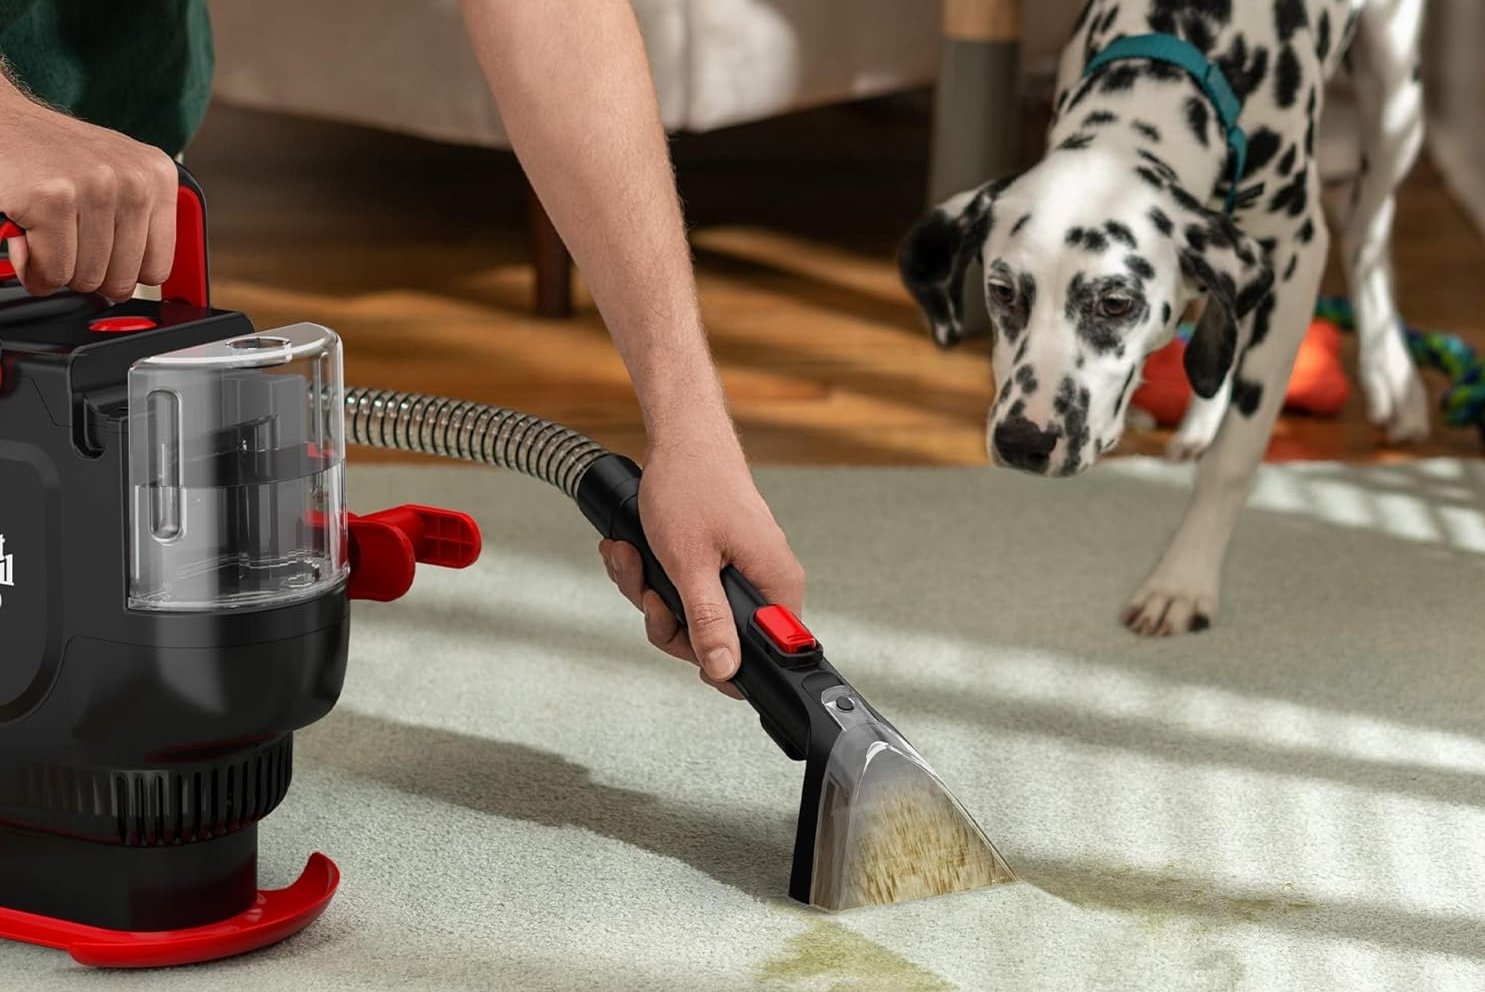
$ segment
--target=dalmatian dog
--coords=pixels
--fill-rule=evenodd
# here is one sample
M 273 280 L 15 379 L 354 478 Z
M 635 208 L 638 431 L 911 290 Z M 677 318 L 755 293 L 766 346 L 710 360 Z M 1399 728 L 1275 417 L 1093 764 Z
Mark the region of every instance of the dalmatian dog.
M 1426 396 L 1397 320 L 1389 261 L 1396 187 L 1412 167 L 1421 147 L 1423 110 L 1417 60 L 1424 0 L 1087 0 L 1061 59 L 1049 151 L 1034 168 L 955 195 L 929 212 L 907 235 L 899 255 L 900 273 L 943 347 L 961 338 L 964 282 L 972 260 L 981 261 L 999 390 L 988 417 L 987 442 L 993 462 L 1042 476 L 1075 476 L 1118 443 L 1145 357 L 1172 340 L 1184 318 L 1196 322 L 1183 359 L 1194 399 L 1168 450 L 1174 459 L 1199 459 L 1193 495 L 1169 545 L 1123 613 L 1123 624 L 1140 635 L 1162 636 L 1207 629 L 1217 611 L 1222 560 L 1284 400 L 1288 377 L 1311 316 L 1330 244 L 1314 143 L 1327 81 L 1336 72 L 1350 73 L 1361 121 L 1359 168 L 1335 218 L 1358 323 L 1362 385 L 1371 417 L 1395 443 L 1422 438 L 1429 429 Z M 1124 58 L 1086 71 L 1096 55 L 1117 39 L 1155 33 L 1183 38 L 1219 67 L 1242 107 L 1237 123 L 1247 137 L 1246 165 L 1238 179 L 1214 98 L 1189 71 L 1159 59 Z

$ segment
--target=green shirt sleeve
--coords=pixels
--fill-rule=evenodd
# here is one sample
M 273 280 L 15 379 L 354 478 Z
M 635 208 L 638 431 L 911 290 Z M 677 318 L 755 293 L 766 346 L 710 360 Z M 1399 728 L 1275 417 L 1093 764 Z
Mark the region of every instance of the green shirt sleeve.
M 11 75 L 37 98 L 80 119 L 115 130 L 177 156 L 184 149 L 199 126 L 209 103 L 214 56 L 207 0 L 109 0 L 105 2 L 70 0 L 0 0 L 0 52 L 9 64 Z

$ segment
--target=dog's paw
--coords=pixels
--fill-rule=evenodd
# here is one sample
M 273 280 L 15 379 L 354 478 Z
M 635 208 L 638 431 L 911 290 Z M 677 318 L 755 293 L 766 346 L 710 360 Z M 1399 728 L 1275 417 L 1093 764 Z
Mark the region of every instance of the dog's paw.
M 1188 462 L 1198 460 L 1213 443 L 1219 431 L 1225 415 L 1227 406 L 1225 401 L 1193 397 L 1185 415 L 1166 446 L 1166 458 L 1173 462 Z
M 1121 616 L 1122 623 L 1132 632 L 1146 637 L 1163 637 L 1206 630 L 1210 627 L 1217 611 L 1218 595 L 1215 584 L 1172 581 L 1156 575 L 1146 582 L 1131 600 Z
M 1430 433 L 1429 402 L 1423 379 L 1402 345 L 1400 341 L 1394 346 L 1389 346 L 1378 356 L 1362 356 L 1361 377 L 1370 422 L 1385 431 L 1387 443 L 1405 444 L 1424 441 Z
M 1176 463 L 1194 462 L 1202 456 L 1214 440 L 1214 436 L 1190 436 L 1183 430 L 1178 430 L 1168 441 L 1165 450 L 1166 460 Z

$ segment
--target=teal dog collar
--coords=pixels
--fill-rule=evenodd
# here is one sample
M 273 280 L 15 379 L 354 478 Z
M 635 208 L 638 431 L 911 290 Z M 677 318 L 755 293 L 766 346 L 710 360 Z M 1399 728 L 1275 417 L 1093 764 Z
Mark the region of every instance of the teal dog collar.
M 1247 137 L 1237 123 L 1243 106 L 1220 67 L 1193 45 L 1174 35 L 1157 33 L 1118 39 L 1096 54 L 1088 63 L 1084 75 L 1085 80 L 1112 62 L 1133 59 L 1147 59 L 1176 66 L 1187 72 L 1196 82 L 1215 110 L 1225 132 L 1227 146 L 1233 156 L 1233 171 L 1224 209 L 1230 216 L 1235 210 L 1238 186 L 1244 172 L 1247 153 Z

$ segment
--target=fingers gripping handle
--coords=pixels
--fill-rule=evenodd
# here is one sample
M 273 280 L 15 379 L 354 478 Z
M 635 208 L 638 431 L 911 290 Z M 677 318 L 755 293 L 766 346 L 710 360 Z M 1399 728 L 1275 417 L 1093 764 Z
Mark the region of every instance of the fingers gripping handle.
M 171 273 L 161 287 L 162 300 L 184 303 L 203 308 L 209 307 L 209 275 L 205 223 L 205 199 L 200 186 L 184 167 L 177 164 L 179 178 L 176 206 L 176 241 Z M 0 212 L 0 242 L 25 235 L 25 230 Z M 0 260 L 0 277 L 9 278 L 15 274 L 8 260 Z
M 799 761 L 809 754 L 812 726 L 811 712 L 819 708 L 818 696 L 826 687 L 843 682 L 824 657 L 817 642 L 781 607 L 772 605 L 737 569 L 728 565 L 719 576 L 732 612 L 742 651 L 738 671 L 731 680 L 757 712 L 765 729 L 788 756 Z M 636 463 L 622 456 L 610 454 L 591 465 L 577 487 L 577 499 L 583 512 L 603 536 L 631 544 L 642 554 L 646 584 L 656 591 L 681 623 L 685 623 L 685 607 L 675 586 L 664 571 L 645 536 L 638 509 L 641 472 Z

